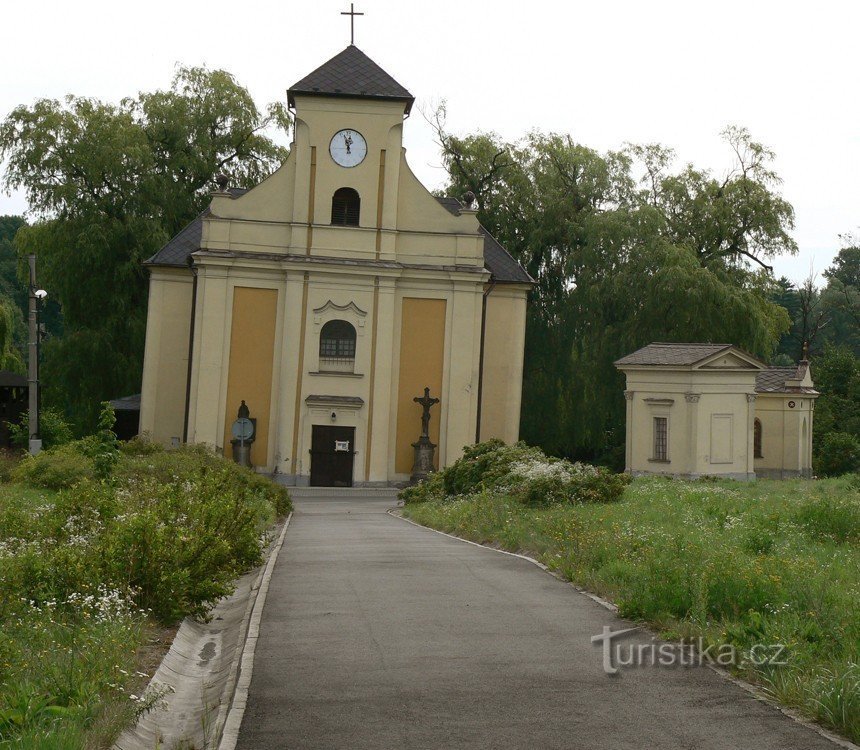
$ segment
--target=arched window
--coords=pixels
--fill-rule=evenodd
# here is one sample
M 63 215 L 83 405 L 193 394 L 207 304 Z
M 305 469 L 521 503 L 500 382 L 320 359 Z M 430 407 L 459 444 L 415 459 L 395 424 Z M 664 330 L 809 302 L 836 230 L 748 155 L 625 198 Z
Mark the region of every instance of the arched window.
M 320 333 L 319 364 L 320 371 L 339 372 L 352 372 L 354 368 L 356 345 L 356 330 L 349 322 L 342 320 L 331 320 L 324 324 Z
M 358 192 L 352 188 L 343 187 L 335 191 L 332 200 L 332 213 L 331 224 L 345 226 L 359 226 L 360 208 L 360 198 Z
M 754 458 L 762 458 L 762 425 L 760 419 L 756 418 L 754 421 Z

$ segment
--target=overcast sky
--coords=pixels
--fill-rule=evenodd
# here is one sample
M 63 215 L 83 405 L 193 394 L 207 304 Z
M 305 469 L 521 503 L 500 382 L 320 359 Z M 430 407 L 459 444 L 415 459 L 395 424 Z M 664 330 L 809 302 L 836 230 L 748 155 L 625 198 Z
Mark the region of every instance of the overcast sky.
M 776 260 L 776 272 L 798 281 L 812 269 L 821 274 L 839 247 L 839 233 L 857 232 L 860 225 L 860 79 L 857 53 L 860 2 L 724 0 L 718 3 L 627 0 L 578 1 L 439 0 L 419 3 L 402 0 L 359 0 L 356 9 L 367 14 L 356 19 L 356 44 L 412 92 L 420 106 L 447 99 L 449 130 L 459 133 L 490 129 L 512 140 L 533 129 L 571 133 L 577 141 L 602 151 L 631 142 L 660 142 L 675 149 L 680 159 L 724 173 L 732 160 L 718 133 L 728 124 L 742 125 L 776 153 L 783 194 L 795 206 L 799 256 Z M 342 0 L 203 2 L 151 0 L 143 5 L 93 0 L 34 0 L 2 4 L 3 40 L 0 49 L 0 116 L 19 104 L 70 93 L 115 101 L 139 91 L 167 87 L 177 64 L 218 66 L 232 72 L 261 105 L 285 98 L 285 89 L 349 44 L 349 19 L 338 14 L 349 6 Z M 432 134 L 416 108 L 404 131 L 409 161 L 421 180 L 433 190 L 445 179 Z M 27 210 L 23 195 L 0 195 L 0 215 Z

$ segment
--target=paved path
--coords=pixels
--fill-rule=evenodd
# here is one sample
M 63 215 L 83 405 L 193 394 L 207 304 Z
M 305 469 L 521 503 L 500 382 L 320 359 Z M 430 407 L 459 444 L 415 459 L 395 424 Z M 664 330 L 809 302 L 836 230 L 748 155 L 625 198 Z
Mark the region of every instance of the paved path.
M 277 562 L 265 606 L 249 698 L 238 745 L 241 750 L 302 749 L 566 748 L 613 750 L 683 749 L 832 750 L 838 746 L 797 723 L 705 668 L 640 668 L 610 678 L 602 671 L 600 650 L 589 639 L 606 625 L 621 629 L 625 624 L 595 602 L 526 561 L 455 540 L 386 515 L 391 499 L 300 499 Z

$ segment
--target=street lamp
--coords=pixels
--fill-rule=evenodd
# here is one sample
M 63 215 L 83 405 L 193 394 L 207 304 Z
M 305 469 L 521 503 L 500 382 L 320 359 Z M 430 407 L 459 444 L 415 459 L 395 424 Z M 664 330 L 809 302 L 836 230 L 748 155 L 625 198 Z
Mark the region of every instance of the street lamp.
M 36 286 L 36 257 L 33 253 L 28 258 L 30 282 L 29 287 L 28 312 L 29 334 L 28 350 L 29 368 L 28 380 L 29 410 L 28 415 L 29 449 L 30 455 L 36 455 L 41 451 L 42 445 L 39 422 L 39 365 L 40 335 L 39 316 L 42 301 L 48 296 L 47 291 Z

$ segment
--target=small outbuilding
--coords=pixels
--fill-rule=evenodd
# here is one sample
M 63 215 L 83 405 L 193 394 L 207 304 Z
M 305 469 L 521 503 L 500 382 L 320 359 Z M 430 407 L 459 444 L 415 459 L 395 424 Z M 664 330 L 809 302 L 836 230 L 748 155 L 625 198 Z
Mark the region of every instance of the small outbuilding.
M 637 475 L 656 474 L 690 477 L 713 475 L 745 480 L 759 476 L 780 478 L 811 475 L 812 418 L 816 396 L 807 361 L 795 367 L 769 367 L 755 357 L 730 344 L 690 343 L 652 343 L 614 363 L 626 375 L 626 471 Z

